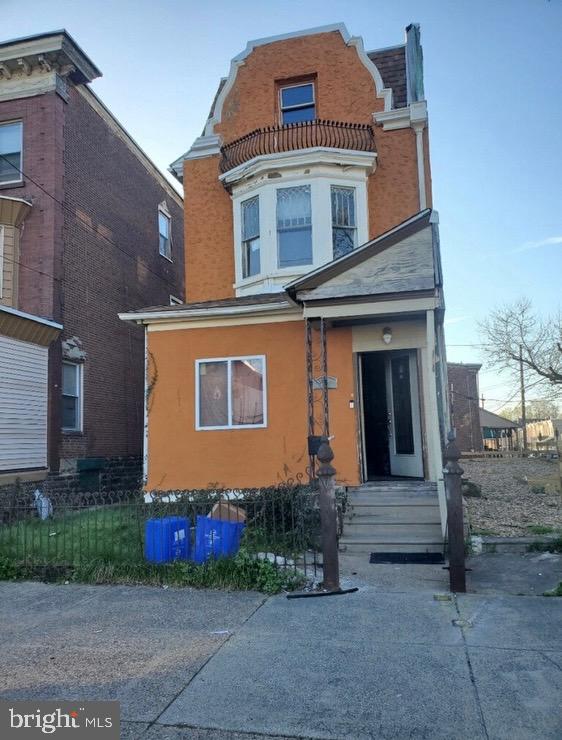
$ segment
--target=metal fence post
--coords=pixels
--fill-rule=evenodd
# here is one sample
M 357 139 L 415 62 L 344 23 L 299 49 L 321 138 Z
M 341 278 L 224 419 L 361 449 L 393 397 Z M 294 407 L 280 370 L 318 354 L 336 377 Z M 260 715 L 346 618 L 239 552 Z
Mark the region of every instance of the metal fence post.
M 466 585 L 465 551 L 463 517 L 462 486 L 461 477 L 464 471 L 459 464 L 461 454 L 455 443 L 454 433 L 450 432 L 448 436 L 449 441 L 445 449 L 444 455 L 445 465 L 443 470 L 447 504 L 447 521 L 449 556 L 449 568 L 450 588 L 452 592 L 466 593 Z
M 326 591 L 340 591 L 337 531 L 337 516 L 335 490 L 335 469 L 331 464 L 334 456 L 327 437 L 324 437 L 318 450 L 317 457 L 320 464 L 317 472 L 319 488 L 319 497 L 321 524 L 323 559 L 323 586 Z

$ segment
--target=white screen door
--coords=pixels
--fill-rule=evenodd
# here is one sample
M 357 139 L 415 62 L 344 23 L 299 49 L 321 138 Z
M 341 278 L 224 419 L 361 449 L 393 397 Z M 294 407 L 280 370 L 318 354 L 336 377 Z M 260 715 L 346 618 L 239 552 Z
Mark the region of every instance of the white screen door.
M 389 449 L 391 474 L 396 476 L 415 477 L 423 478 L 423 468 L 418 381 L 416 351 L 408 351 L 389 355 L 385 359 L 387 405 L 389 416 Z

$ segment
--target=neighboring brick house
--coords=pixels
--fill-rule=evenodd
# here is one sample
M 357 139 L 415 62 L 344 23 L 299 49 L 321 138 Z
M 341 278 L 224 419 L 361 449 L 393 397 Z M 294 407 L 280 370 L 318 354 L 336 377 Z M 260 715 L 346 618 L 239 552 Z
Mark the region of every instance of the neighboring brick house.
M 479 411 L 479 390 L 478 373 L 481 368 L 480 364 L 449 363 L 447 366 L 452 425 L 456 432 L 456 444 L 462 452 L 482 451 L 483 447 L 482 432 Z
M 36 479 L 59 473 L 71 476 L 77 472 L 84 486 L 100 485 L 100 475 L 115 485 L 130 483 L 139 474 L 143 432 L 143 331 L 119 321 L 118 312 L 184 298 L 183 204 L 177 192 L 88 86 L 101 73 L 65 30 L 0 43 L 0 302 L 5 321 L 0 321 L 0 343 L 11 341 L 11 386 L 4 385 L 7 405 L 0 409 L 0 483 L 16 477 Z M 41 334 L 43 343 L 50 341 L 48 383 L 44 357 L 36 371 L 23 371 L 35 321 L 49 329 Z M 27 394 L 30 388 L 44 388 L 39 417 L 25 407 Z M 48 417 L 48 444 L 45 427 Z
M 405 45 L 365 53 L 361 38 L 352 37 L 341 24 L 249 42 L 245 50 L 232 60 L 229 77 L 221 82 L 202 136 L 171 167 L 185 188 L 186 306 L 160 307 L 121 314 L 124 320 L 145 325 L 150 356 L 146 382 L 148 387 L 147 488 L 165 490 L 216 485 L 232 488 L 263 486 L 314 475 L 319 435 L 332 434 L 338 481 L 351 486 L 374 480 L 408 478 L 416 493 L 427 496 L 424 522 L 433 527 L 430 540 L 419 536 L 413 545 L 442 551 L 445 510 L 441 450 L 449 426 L 443 331 L 444 310 L 437 216 L 432 207 L 427 117 L 418 26 L 408 26 Z M 421 519 L 404 526 L 420 527 Z

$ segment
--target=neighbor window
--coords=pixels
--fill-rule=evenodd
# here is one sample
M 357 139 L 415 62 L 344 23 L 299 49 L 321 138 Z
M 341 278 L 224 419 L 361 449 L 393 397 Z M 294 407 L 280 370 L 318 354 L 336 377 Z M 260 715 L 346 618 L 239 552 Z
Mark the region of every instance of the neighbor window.
M 69 362 L 63 362 L 62 367 L 62 427 L 64 431 L 81 431 L 82 427 L 82 365 Z
M 314 83 L 308 83 L 288 86 L 280 88 L 280 98 L 281 120 L 281 124 L 287 124 L 313 120 L 316 118 Z
M 159 243 L 159 254 L 171 260 L 171 250 L 170 227 L 171 220 L 169 215 L 162 210 L 158 210 Z
M 312 232 L 311 209 L 311 192 L 310 185 L 287 188 L 281 188 L 277 190 L 277 224 L 278 246 L 278 266 L 281 268 L 312 264 Z
M 22 180 L 22 122 L 8 123 L 0 124 L 0 184 L 18 182 Z
M 332 186 L 331 191 L 332 225 L 333 253 L 334 258 L 340 257 L 355 249 L 356 243 L 355 188 Z
M 239 357 L 203 360 L 196 360 L 196 393 L 197 397 L 196 422 L 196 429 L 221 429 L 262 427 L 266 426 L 265 373 L 265 357 Z
M 257 196 L 242 202 L 242 276 L 245 278 L 260 274 L 260 238 L 259 215 L 259 198 Z

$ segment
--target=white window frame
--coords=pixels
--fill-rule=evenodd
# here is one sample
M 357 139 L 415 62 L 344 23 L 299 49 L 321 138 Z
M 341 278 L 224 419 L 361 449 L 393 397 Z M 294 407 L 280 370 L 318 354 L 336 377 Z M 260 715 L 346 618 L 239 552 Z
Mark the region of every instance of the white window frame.
M 333 237 L 333 233 L 335 228 L 345 229 L 353 233 L 353 247 L 351 251 L 355 250 L 358 246 L 357 207 L 357 190 L 355 186 L 351 185 L 347 185 L 343 186 L 338 184 L 331 183 L 330 188 L 330 202 L 332 221 L 332 239 Z M 334 223 L 334 215 L 332 201 L 332 195 L 335 188 L 352 192 L 355 222 L 355 226 L 344 226 Z M 333 258 L 336 258 L 334 254 Z
M 195 430 L 200 431 L 233 430 L 240 430 L 262 428 L 266 428 L 268 420 L 267 415 L 267 376 L 266 355 L 246 355 L 244 356 L 237 356 L 206 358 L 195 360 Z M 236 425 L 232 424 L 215 426 L 202 426 L 200 423 L 200 378 L 199 369 L 201 364 L 216 362 L 227 362 L 227 408 L 228 420 L 232 419 L 232 361 L 247 361 L 249 360 L 261 360 L 263 368 L 263 387 L 262 391 L 263 399 L 263 422 L 259 424 L 252 424 Z
M 171 294 L 169 296 L 169 305 L 183 305 L 183 301 L 179 298 Z
M 283 120 L 283 115 L 285 111 L 297 110 L 307 108 L 314 106 L 314 119 L 305 119 L 308 120 L 314 120 L 317 118 L 315 80 L 307 81 L 279 86 L 279 109 L 280 125 L 292 125 L 290 124 L 285 124 Z M 300 104 L 285 106 L 283 104 L 282 92 L 285 90 L 298 87 L 303 87 L 306 86 L 312 86 L 312 103 Z
M 7 125 L 20 124 L 20 164 L 19 168 L 20 172 L 17 173 L 17 177 L 15 179 L 1 182 L 0 186 L 4 187 L 8 185 L 14 184 L 18 184 L 23 182 L 23 171 L 24 169 L 23 164 L 24 160 L 23 159 L 24 155 L 23 148 L 23 121 L 20 119 L 14 119 L 16 120 L 2 121 L 0 123 L 0 128 Z
M 77 406 L 78 422 L 75 427 L 65 427 L 61 424 L 63 434 L 64 433 L 79 433 L 83 432 L 83 415 L 84 401 L 83 364 L 71 361 L 72 360 L 63 360 L 62 364 L 71 366 L 76 368 L 77 376 L 78 402 Z M 64 396 L 69 394 L 63 394 L 63 385 L 61 382 L 61 403 Z
M 289 184 L 275 188 L 275 215 L 276 237 L 276 268 L 280 271 L 293 271 L 303 269 L 308 272 L 314 264 L 314 241 L 313 218 L 313 209 L 312 186 L 310 182 L 302 185 Z M 284 190 L 297 190 L 307 188 L 310 202 L 310 245 L 311 257 L 310 262 L 303 263 L 299 265 L 280 265 L 280 232 L 278 223 L 279 191 Z M 282 228 L 282 233 L 293 231 L 297 227 Z
M 158 217 L 157 221 L 158 229 L 158 248 L 160 256 L 161 256 L 171 262 L 173 262 L 172 255 L 172 220 L 171 215 L 167 209 L 160 205 L 158 208 Z M 160 244 L 160 239 L 161 235 L 160 228 L 160 218 L 161 214 L 167 220 L 168 226 L 168 234 L 167 241 L 169 248 L 169 254 L 162 252 Z
M 262 258 L 261 251 L 261 216 L 260 199 L 259 194 L 243 199 L 240 203 L 240 214 L 241 232 L 240 236 L 241 250 L 241 272 L 243 279 L 251 279 L 256 277 L 261 274 L 262 270 L 261 263 Z M 245 205 L 256 200 L 258 209 L 258 236 L 251 239 L 244 239 L 244 219 L 243 214 Z M 250 275 L 244 276 L 244 268 L 245 256 L 248 242 L 252 242 L 256 237 L 259 242 L 259 252 L 260 272 Z

